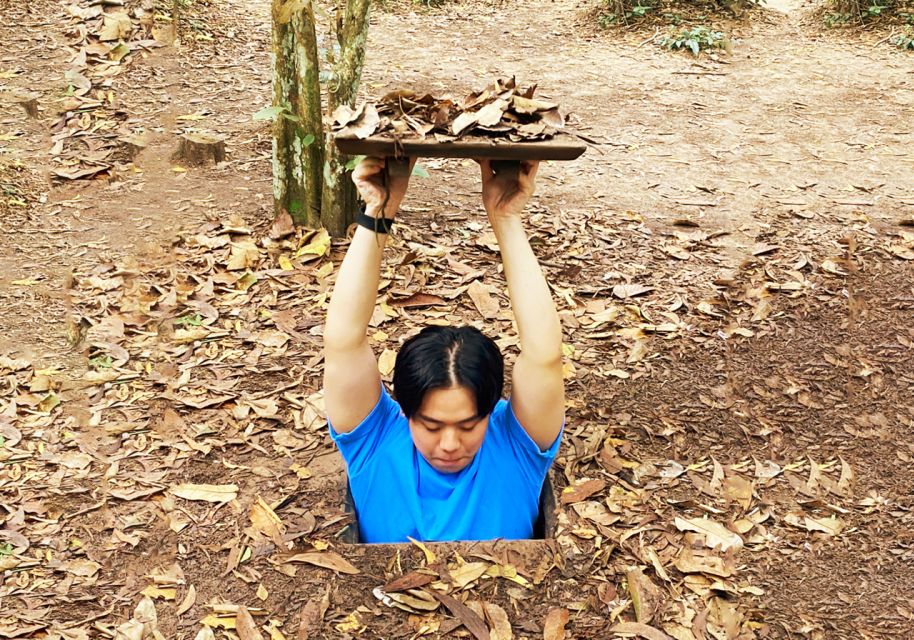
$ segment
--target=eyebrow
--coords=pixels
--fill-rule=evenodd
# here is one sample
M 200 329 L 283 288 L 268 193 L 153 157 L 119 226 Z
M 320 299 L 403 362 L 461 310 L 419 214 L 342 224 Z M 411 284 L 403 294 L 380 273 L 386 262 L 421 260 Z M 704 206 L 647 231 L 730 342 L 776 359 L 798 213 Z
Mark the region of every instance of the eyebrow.
M 418 414 L 419 419 L 423 421 L 441 425 L 446 424 L 444 421 L 438 420 L 422 414 Z M 455 422 L 454 424 L 462 424 L 481 419 L 479 416 L 472 416 Z

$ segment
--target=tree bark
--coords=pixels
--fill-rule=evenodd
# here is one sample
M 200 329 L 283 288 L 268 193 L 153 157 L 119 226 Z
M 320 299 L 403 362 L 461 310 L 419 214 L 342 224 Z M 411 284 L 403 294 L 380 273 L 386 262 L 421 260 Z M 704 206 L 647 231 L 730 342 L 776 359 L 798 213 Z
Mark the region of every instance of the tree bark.
M 341 47 L 340 55 L 334 70 L 334 77 L 328 95 L 328 109 L 331 114 L 342 104 L 353 106 L 362 75 L 369 20 L 370 0 L 347 0 L 342 26 L 338 37 Z M 332 236 L 343 236 L 354 218 L 357 199 L 355 188 L 348 176 L 345 166 L 349 158 L 338 151 L 332 141 L 330 134 L 325 137 L 325 157 L 323 165 L 323 184 L 321 200 L 321 220 Z
M 283 110 L 275 117 L 273 131 L 273 178 L 275 213 L 288 212 L 296 223 L 316 227 L 321 223 L 321 171 L 323 164 L 323 131 L 321 93 L 319 79 L 319 62 L 313 8 L 310 0 L 273 0 L 273 106 Z

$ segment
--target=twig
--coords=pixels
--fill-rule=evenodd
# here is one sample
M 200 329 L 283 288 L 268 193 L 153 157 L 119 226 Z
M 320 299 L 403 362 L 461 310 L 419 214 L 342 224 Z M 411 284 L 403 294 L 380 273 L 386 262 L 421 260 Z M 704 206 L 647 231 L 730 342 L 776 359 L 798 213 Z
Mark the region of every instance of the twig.
M 247 400 L 257 400 L 281 393 L 290 389 L 301 386 L 303 382 L 304 374 L 296 380 L 279 388 L 260 393 L 253 396 L 248 397 Z
M 100 613 L 76 622 L 72 622 L 65 625 L 61 626 L 62 629 L 67 629 L 75 627 L 84 625 L 88 623 L 93 622 L 99 619 L 109 615 L 114 611 L 114 604 L 110 608 Z
M 880 45 L 890 40 L 895 34 L 895 28 L 893 27 L 890 34 L 886 37 L 876 42 L 871 47 L 875 47 Z
M 728 75 L 727 73 L 717 72 L 709 72 L 687 71 L 673 71 L 672 74 L 684 75 L 713 76 L 724 76 Z
M 718 206 L 718 202 L 702 201 L 693 201 L 673 200 L 673 202 L 682 206 L 689 206 L 710 207 L 714 207 Z
M 102 507 L 106 504 L 106 500 L 104 499 L 99 502 L 95 504 L 78 511 L 71 514 L 66 514 L 62 517 L 65 520 L 71 519 L 84 514 L 98 509 Z
M 653 36 L 646 40 L 645 40 L 637 45 L 637 49 L 651 42 L 657 38 L 660 34 L 660 30 L 659 28 L 655 28 L 655 32 Z

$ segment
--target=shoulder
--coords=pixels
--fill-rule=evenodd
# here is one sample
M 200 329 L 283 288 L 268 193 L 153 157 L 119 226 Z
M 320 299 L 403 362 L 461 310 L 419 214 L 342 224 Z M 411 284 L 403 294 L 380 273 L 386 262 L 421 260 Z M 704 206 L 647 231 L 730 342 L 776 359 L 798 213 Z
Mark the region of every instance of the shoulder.
M 545 450 L 540 448 L 533 440 L 524 426 L 517 417 L 509 400 L 500 399 L 490 415 L 489 428 L 496 440 L 507 443 L 528 455 L 552 457 L 556 455 L 561 437 L 561 431 L 553 443 Z
M 328 419 L 328 425 L 332 439 L 339 444 L 347 444 L 361 440 L 372 434 L 396 424 L 400 421 L 406 422 L 399 405 L 390 395 L 382 385 L 380 396 L 375 406 L 367 416 L 351 431 L 338 434 Z

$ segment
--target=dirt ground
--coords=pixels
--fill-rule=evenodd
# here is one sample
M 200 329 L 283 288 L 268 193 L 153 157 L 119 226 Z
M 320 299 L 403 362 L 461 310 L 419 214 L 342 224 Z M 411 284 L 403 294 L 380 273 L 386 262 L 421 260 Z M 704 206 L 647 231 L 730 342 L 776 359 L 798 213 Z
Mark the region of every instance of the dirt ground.
M 502 611 L 516 638 L 593 638 L 904 638 L 914 627 L 914 399 L 914 154 L 912 57 L 886 44 L 882 32 L 823 33 L 808 3 L 781 2 L 749 21 L 726 23 L 734 51 L 697 59 L 658 48 L 653 27 L 606 32 L 594 27 L 590 4 L 570 0 L 460 1 L 432 11 L 396 1 L 373 13 L 362 92 L 373 97 L 400 85 L 460 94 L 501 75 L 539 84 L 538 94 L 562 102 L 576 128 L 599 142 L 577 161 L 543 166 L 528 225 L 548 275 L 565 329 L 569 419 L 555 471 L 561 502 L 554 539 L 525 546 L 464 544 L 433 546 L 434 560 L 416 546 L 351 547 L 340 540 L 350 521 L 341 505 L 342 472 L 320 417 L 320 327 L 329 289 L 347 244 L 308 230 L 285 234 L 271 230 L 270 126 L 251 115 L 270 101 L 269 3 L 218 0 L 187 10 L 176 47 L 163 32 L 168 24 L 129 0 L 126 26 L 91 12 L 99 3 L 39 1 L 0 4 L 0 82 L 7 98 L 31 91 L 39 100 L 37 119 L 9 98 L 0 113 L 0 304 L 0 638 L 205 637 L 275 638 L 372 637 L 470 637 L 473 617 L 503 639 Z M 414 178 L 388 257 L 371 337 L 380 356 L 426 322 L 475 323 L 497 338 L 510 362 L 518 349 L 492 237 L 485 226 L 472 162 L 428 160 L 429 178 Z M 416 569 L 471 609 L 405 610 L 384 606 L 372 590 Z M 186 167 L 172 157 L 178 135 L 194 127 L 218 132 L 227 138 L 228 158 L 217 166 Z M 105 46 L 81 53 L 104 28 L 128 29 L 129 56 Z M 474 280 L 488 288 L 501 310 L 484 320 L 466 291 Z M 145 133 L 147 145 L 131 162 L 118 138 Z

